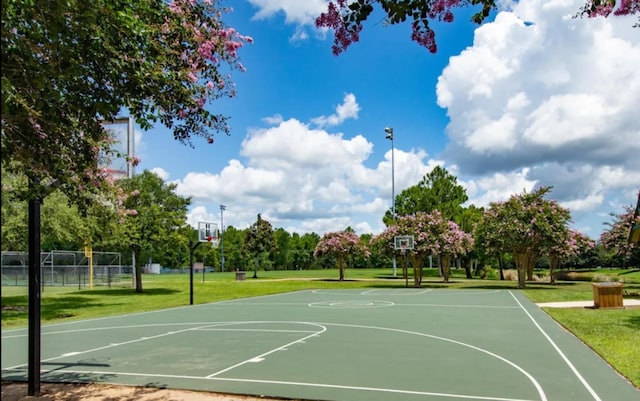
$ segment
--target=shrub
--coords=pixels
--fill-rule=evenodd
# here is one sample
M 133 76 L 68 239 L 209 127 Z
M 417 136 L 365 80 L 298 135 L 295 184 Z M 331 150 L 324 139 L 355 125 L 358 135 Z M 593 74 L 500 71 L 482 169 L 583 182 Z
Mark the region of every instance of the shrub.
M 499 279 L 499 275 L 497 271 L 494 269 L 490 267 L 484 267 L 480 272 L 480 278 L 482 279 L 495 280 Z

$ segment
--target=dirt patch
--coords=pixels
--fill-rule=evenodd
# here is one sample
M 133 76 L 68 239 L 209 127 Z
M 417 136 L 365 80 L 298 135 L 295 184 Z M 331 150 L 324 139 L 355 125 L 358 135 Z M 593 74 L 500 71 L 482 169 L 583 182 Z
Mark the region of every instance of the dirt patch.
M 35 397 L 27 396 L 27 383 L 2 382 L 1 389 L 1 400 L 6 401 L 136 401 L 259 401 L 282 401 L 279 399 L 225 394 L 169 389 L 160 389 L 145 387 L 135 387 L 95 384 L 75 384 L 41 383 L 41 396 Z

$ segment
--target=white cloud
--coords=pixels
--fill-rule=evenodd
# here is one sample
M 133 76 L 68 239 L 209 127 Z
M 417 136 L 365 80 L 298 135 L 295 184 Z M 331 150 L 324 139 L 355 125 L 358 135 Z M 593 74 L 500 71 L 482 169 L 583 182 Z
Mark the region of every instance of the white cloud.
M 500 12 L 494 21 L 476 29 L 473 45 L 451 59 L 439 78 L 437 86 L 438 104 L 447 110 L 450 121 L 447 130 L 451 141 L 443 155 L 444 159 L 457 166 L 476 202 L 484 204 L 538 185 L 553 185 L 551 196 L 572 209 L 576 216 L 608 209 L 607 201 L 638 185 L 640 165 L 640 127 L 637 116 L 640 96 L 640 38 L 634 26 L 634 16 L 587 19 L 571 18 L 584 3 L 580 0 L 522 0 L 513 6 L 513 12 Z
M 264 117 L 262 120 L 269 125 L 276 125 L 280 124 L 283 120 L 283 119 L 282 115 L 278 114 L 275 114 L 275 115 L 267 117 Z
M 498 202 L 507 200 L 511 195 L 521 193 L 525 191 L 529 192 L 535 188 L 536 182 L 527 179 L 528 168 L 523 170 L 509 173 L 496 173 L 479 179 L 461 183 L 467 190 L 469 198 L 467 204 L 473 204 L 479 207 L 487 207 L 490 202 Z
M 380 232 L 383 228 L 382 217 L 391 204 L 391 151 L 385 153 L 385 159 L 372 168 L 365 166 L 373 151 L 373 144 L 361 135 L 346 139 L 343 134 L 314 129 L 295 119 L 288 119 L 273 127 L 253 130 L 244 139 L 240 153 L 247 161 L 232 160 L 217 174 L 193 172 L 176 182 L 179 195 L 192 196 L 197 216 L 206 218 L 208 211 L 199 207 L 215 202 L 226 204 L 225 219 L 240 229 L 255 222 L 257 213 L 261 213 L 276 227 L 282 227 L 291 231 L 320 233 L 341 230 L 349 226 L 361 232 Z M 394 155 L 399 174 L 396 178 L 396 193 L 410 185 L 414 185 L 437 163 L 430 160 L 425 164 L 426 153 L 420 149 L 408 151 L 397 149 Z
M 162 179 L 162 180 L 167 181 L 169 177 L 169 173 L 164 169 L 159 167 L 154 168 L 150 169 L 151 172 L 155 174 Z
M 295 33 L 291 36 L 290 41 L 294 42 L 308 39 L 307 28 L 314 29 L 315 19 L 323 12 L 327 10 L 328 1 L 324 0 L 307 0 L 303 1 L 297 0 L 248 0 L 257 10 L 253 18 L 259 20 L 271 18 L 282 13 L 285 17 L 285 23 L 289 24 L 293 24 L 297 25 Z
M 350 93 L 345 95 L 343 104 L 337 106 L 334 114 L 327 116 L 322 116 L 311 119 L 311 122 L 319 127 L 332 126 L 338 125 L 350 118 L 357 119 L 360 108 L 356 100 L 356 96 Z
M 303 1 L 297 0 L 247 0 L 255 7 L 259 9 L 254 16 L 255 19 L 265 19 L 270 18 L 280 13 L 284 13 L 286 23 L 293 23 L 301 25 L 313 25 L 317 16 L 326 11 L 328 2 L 324 0 L 307 0 Z

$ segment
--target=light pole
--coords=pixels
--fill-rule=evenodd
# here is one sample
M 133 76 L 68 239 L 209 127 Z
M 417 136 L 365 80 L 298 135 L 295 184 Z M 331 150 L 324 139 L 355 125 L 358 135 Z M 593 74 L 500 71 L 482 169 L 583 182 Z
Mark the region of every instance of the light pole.
M 224 255 L 224 248 L 223 235 L 224 231 L 223 214 L 224 210 L 226 210 L 226 206 L 221 204 L 220 206 L 221 220 L 221 226 L 219 244 L 220 242 L 221 258 L 221 272 L 224 272 L 224 260 L 225 262 Z
M 385 138 L 391 140 L 392 170 L 392 217 L 395 223 L 396 216 L 395 205 L 395 174 L 394 169 L 395 171 L 394 150 L 394 133 L 393 128 L 387 126 L 384 130 L 386 134 Z M 396 257 L 394 252 L 393 259 L 393 276 L 396 277 Z

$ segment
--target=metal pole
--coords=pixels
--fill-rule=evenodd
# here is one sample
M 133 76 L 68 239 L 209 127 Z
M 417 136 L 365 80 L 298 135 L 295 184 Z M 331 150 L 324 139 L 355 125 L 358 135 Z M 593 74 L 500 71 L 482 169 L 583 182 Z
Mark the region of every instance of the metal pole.
M 41 245 L 41 226 L 40 213 L 41 199 L 31 199 L 29 202 L 28 228 L 29 242 L 28 246 L 29 252 L 29 263 L 28 318 L 29 322 L 28 333 L 28 396 L 39 396 L 40 392 L 41 346 L 41 290 L 40 286 L 41 276 L 41 261 L 40 257 Z
M 386 134 L 386 138 L 391 140 L 392 160 L 392 217 L 395 223 L 396 216 L 395 203 L 395 174 L 394 145 L 394 130 L 390 127 L 386 127 L 384 131 Z M 396 277 L 397 275 L 397 265 L 396 256 L 394 252 L 392 263 L 393 265 L 393 276 Z
M 224 272 L 224 260 L 225 262 L 224 255 L 224 245 L 223 238 L 224 228 L 223 215 L 223 211 L 226 210 L 226 206 L 221 204 L 220 206 L 221 220 L 221 228 L 219 241 L 220 245 L 221 255 L 221 272 Z
M 190 305 L 193 305 L 194 301 L 194 255 L 195 249 L 203 242 L 196 242 L 194 243 L 191 239 L 189 242 L 190 254 L 189 253 L 190 266 Z
M 192 241 L 190 240 L 189 249 L 190 247 L 189 261 L 190 259 L 190 305 L 193 305 L 194 297 L 193 290 L 193 286 L 194 264 L 194 253 L 195 247 Z

